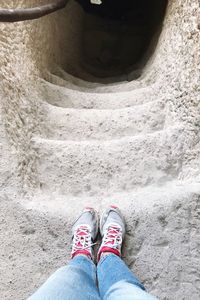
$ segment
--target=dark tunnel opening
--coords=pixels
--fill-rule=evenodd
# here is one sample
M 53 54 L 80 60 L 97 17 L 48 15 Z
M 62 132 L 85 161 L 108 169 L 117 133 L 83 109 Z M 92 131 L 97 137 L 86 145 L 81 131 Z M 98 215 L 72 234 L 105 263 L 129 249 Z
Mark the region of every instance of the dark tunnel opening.
M 82 67 L 89 73 L 96 77 L 105 78 L 119 76 L 130 73 L 136 78 L 140 76 L 144 67 L 154 51 L 161 31 L 168 0 L 81 0 L 77 0 L 83 9 L 85 13 L 83 18 L 81 44 L 82 45 L 81 62 Z

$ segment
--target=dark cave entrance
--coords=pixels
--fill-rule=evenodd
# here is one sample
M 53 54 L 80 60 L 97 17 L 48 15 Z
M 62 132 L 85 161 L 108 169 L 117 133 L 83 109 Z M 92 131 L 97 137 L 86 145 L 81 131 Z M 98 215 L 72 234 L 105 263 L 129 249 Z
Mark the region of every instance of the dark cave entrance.
M 80 0 L 76 0 L 84 10 L 83 24 L 81 41 L 82 45 L 81 62 L 83 68 L 89 73 L 96 77 L 107 78 L 135 72 L 135 78 L 139 77 L 143 68 L 155 50 L 159 35 L 161 31 L 168 0 Z M 97 4 L 90 3 L 98 1 L 103 3 Z

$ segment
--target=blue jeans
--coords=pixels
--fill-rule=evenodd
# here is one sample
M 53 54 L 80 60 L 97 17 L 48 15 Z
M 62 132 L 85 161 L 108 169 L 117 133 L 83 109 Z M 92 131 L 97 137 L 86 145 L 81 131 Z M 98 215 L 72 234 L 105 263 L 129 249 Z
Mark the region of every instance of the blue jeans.
M 111 254 L 106 256 L 102 257 L 97 267 L 90 259 L 84 256 L 78 256 L 71 260 L 67 266 L 61 268 L 50 277 L 35 294 L 28 298 L 28 300 L 101 300 L 99 299 L 108 300 L 155 300 L 157 299 L 146 292 L 142 284 L 119 257 L 113 254 Z

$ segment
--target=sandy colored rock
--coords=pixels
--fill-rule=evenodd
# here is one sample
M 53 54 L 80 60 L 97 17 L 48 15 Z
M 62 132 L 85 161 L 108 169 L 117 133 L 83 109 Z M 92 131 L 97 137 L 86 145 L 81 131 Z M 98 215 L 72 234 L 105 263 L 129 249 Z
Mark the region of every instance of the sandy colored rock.
M 70 229 L 75 217 L 85 205 L 92 205 L 101 212 L 108 204 L 115 203 L 121 207 L 126 219 L 128 228 L 124 250 L 124 256 L 128 264 L 142 280 L 150 292 L 162 300 L 189 299 L 198 300 L 200 296 L 200 244 L 200 93 L 199 88 L 200 76 L 199 27 L 199 0 L 170 0 L 155 50 L 142 70 L 137 71 L 142 75 L 134 79 L 136 70 L 117 78 L 99 79 L 87 72 L 81 62 L 84 13 L 76 2 L 70 1 L 65 10 L 35 21 L 12 24 L 0 24 L 0 205 L 0 236 L 2 243 L 0 251 L 0 294 L 2 300 L 25 299 L 57 268 L 66 263 L 69 258 L 71 240 Z M 1 7 L 21 7 L 27 5 L 27 0 L 11 1 L 1 0 Z M 32 0 L 28 5 L 37 5 L 40 1 Z

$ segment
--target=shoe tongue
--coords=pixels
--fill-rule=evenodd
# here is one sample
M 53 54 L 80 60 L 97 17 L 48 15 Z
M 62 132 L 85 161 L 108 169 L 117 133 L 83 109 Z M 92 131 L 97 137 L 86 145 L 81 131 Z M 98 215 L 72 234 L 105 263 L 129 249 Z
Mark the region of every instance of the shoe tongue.
M 114 245 L 114 240 L 107 242 L 105 242 L 105 245 Z
M 114 245 L 115 241 L 115 236 L 117 235 L 116 230 L 119 231 L 119 228 L 118 227 L 114 225 L 110 225 L 108 228 L 108 236 L 110 239 L 109 241 L 105 242 L 105 245 Z
M 82 247 L 82 245 L 80 241 L 76 244 L 76 247 Z
M 120 229 L 120 227 L 118 225 L 114 224 L 109 224 L 107 228 L 109 233 L 113 233 L 116 234 L 116 229 L 118 233 Z
M 112 230 L 114 229 L 112 227 L 109 231 L 109 234 L 115 235 L 114 234 L 116 235 L 116 231 Z
M 80 236 L 87 236 L 88 234 L 86 230 L 88 228 L 79 228 L 77 231 L 77 235 Z
M 85 236 L 86 236 L 89 234 L 85 231 L 83 231 L 87 228 L 79 228 L 77 231 L 77 235 L 80 239 L 81 240 L 77 241 L 76 245 L 79 247 L 83 246 L 82 245 L 81 241 L 83 241 Z
M 85 236 L 88 235 L 84 232 L 80 232 L 79 231 L 78 236 Z

